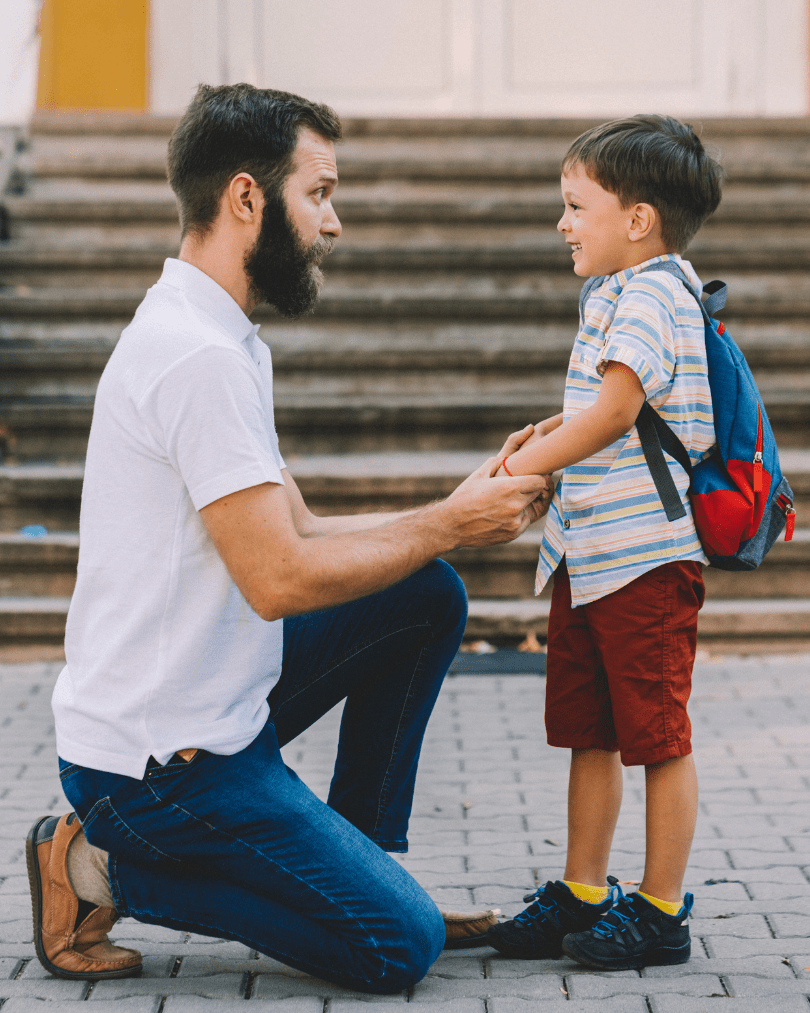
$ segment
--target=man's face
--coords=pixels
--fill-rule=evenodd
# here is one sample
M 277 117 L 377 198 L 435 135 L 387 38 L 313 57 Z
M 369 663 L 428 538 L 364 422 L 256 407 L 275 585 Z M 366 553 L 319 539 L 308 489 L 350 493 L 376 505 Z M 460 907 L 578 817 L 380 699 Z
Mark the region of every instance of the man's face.
M 308 129 L 302 129 L 293 158 L 293 170 L 284 182 L 281 194 L 271 194 L 265 201 L 260 232 L 254 245 L 245 258 L 245 268 L 257 300 L 273 304 L 283 316 L 293 318 L 310 311 L 316 302 L 324 279 L 319 266 L 322 258 L 329 253 L 341 231 L 341 225 L 331 205 L 331 196 L 337 184 L 337 171 L 333 144 Z

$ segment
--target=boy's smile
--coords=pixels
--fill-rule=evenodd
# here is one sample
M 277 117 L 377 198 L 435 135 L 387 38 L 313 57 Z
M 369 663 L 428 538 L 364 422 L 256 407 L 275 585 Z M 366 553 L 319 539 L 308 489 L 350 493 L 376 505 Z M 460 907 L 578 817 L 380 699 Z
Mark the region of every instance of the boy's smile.
M 565 210 L 557 226 L 571 249 L 575 274 L 582 277 L 609 275 L 642 262 L 648 255 L 645 242 L 638 240 L 650 237 L 650 228 L 641 231 L 645 234 L 640 236 L 637 209 L 649 205 L 639 205 L 623 208 L 617 196 L 606 190 L 590 177 L 582 164 L 576 163 L 561 175 L 561 187 Z

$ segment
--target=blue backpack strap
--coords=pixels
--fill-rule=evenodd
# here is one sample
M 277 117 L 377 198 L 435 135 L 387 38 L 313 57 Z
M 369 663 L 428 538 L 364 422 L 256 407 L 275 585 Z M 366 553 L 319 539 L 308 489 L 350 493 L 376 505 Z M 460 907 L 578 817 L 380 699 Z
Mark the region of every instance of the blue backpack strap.
M 711 281 L 705 285 L 701 294 L 691 283 L 682 268 L 675 261 L 669 260 L 650 265 L 642 269 L 638 274 L 654 271 L 662 271 L 678 278 L 684 285 L 699 305 L 705 322 L 709 323 L 712 316 L 725 306 L 727 294 L 727 284 L 718 280 Z M 705 293 L 706 299 L 702 298 Z

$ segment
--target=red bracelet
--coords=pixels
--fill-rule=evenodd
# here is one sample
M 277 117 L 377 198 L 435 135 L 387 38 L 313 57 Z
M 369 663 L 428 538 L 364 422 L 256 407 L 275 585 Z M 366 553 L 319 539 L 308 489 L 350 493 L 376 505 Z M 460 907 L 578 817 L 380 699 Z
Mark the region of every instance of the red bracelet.
M 509 477 L 514 477 L 507 467 L 506 464 L 508 457 L 505 457 L 501 463 L 501 466 Z

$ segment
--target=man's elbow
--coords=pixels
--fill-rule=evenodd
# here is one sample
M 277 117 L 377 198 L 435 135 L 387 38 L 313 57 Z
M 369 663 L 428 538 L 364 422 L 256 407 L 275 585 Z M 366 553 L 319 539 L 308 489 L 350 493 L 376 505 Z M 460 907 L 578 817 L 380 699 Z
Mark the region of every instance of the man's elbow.
M 245 599 L 255 613 L 264 621 L 271 622 L 312 610 L 316 607 L 312 602 L 312 596 L 307 594 L 300 580 L 279 578 L 277 576 L 266 580 L 258 581 L 253 585 L 242 589 Z

